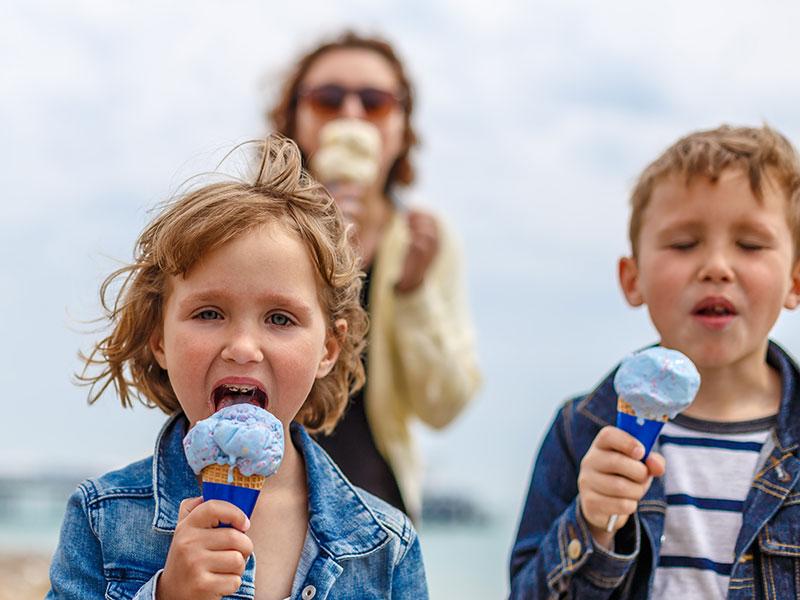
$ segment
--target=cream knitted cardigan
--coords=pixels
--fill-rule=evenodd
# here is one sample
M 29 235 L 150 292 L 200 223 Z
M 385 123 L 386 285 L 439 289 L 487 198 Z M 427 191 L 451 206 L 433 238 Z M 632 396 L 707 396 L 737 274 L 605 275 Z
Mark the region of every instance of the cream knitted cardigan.
M 461 253 L 451 234 L 439 222 L 440 248 L 421 286 L 407 295 L 394 292 L 409 242 L 409 232 L 405 215 L 399 211 L 393 216 L 377 252 L 370 281 L 370 331 L 368 339 L 368 384 L 366 389 L 365 410 L 377 448 L 393 470 L 409 515 L 418 520 L 421 510 L 422 463 L 409 426 L 415 418 L 436 429 L 445 427 L 458 415 L 479 388 L 481 378 L 477 363 L 474 333 L 461 272 Z

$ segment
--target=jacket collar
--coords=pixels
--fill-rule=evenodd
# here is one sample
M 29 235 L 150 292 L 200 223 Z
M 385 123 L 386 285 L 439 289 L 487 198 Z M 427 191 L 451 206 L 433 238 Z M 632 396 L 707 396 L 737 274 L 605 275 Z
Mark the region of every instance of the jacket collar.
M 767 356 L 767 362 L 780 373 L 781 381 L 781 400 L 776 433 L 778 445 L 783 452 L 793 451 L 800 443 L 800 392 L 797 387 L 800 382 L 800 375 L 797 364 L 788 353 L 775 342 L 770 341 Z
M 302 426 L 293 422 L 290 429 L 292 441 L 301 452 L 305 463 L 309 498 L 309 527 L 319 546 L 335 559 L 362 555 L 377 549 L 389 540 L 389 535 L 373 512 L 331 459 L 311 438 Z M 179 412 L 171 416 L 162 428 L 157 438 L 153 460 L 153 486 L 155 503 L 153 525 L 155 530 L 172 533 L 177 525 L 180 504 L 183 499 L 200 495 L 201 491 L 196 476 L 187 462 L 182 443 L 187 430 L 188 422 L 184 414 Z
M 187 431 L 188 421 L 182 412 L 177 412 L 170 417 L 162 428 L 157 438 L 153 459 L 153 489 L 155 502 L 153 528 L 158 531 L 173 532 L 177 524 L 180 504 L 185 498 L 200 496 L 201 492 L 197 478 L 189 465 L 184 452 L 182 441 Z
M 800 443 L 800 392 L 797 387 L 800 383 L 800 373 L 794 360 L 775 342 L 769 341 L 766 360 L 769 365 L 778 371 L 781 379 L 781 399 L 776 430 L 776 437 L 781 450 L 785 452 L 794 450 Z M 613 381 L 618 365 L 596 388 L 579 403 L 577 410 L 584 416 L 592 420 L 601 427 L 616 423 L 616 393 L 613 385 Z
M 310 437 L 303 426 L 293 422 L 290 429 L 293 443 L 301 452 L 305 462 L 309 499 L 309 527 L 320 548 L 335 559 L 352 557 L 372 552 L 388 542 L 389 534 L 359 493 L 345 477 L 329 456 Z

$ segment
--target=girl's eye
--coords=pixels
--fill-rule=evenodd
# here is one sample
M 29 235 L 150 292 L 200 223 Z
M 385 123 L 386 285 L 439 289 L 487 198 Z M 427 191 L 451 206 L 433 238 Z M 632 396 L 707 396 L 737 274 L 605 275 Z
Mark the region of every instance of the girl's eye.
M 273 313 L 267 317 L 268 322 L 275 325 L 282 327 L 288 326 L 292 324 L 291 319 L 286 315 L 282 313 Z
M 213 320 L 221 318 L 220 314 L 217 310 L 211 309 L 206 309 L 199 312 L 194 317 L 201 320 Z

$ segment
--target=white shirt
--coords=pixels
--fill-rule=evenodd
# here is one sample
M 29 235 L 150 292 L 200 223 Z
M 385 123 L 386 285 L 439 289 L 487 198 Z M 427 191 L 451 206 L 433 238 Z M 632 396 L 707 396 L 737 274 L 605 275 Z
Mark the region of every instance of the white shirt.
M 653 598 L 660 599 L 703 600 L 726 597 L 734 556 L 735 545 L 742 523 L 743 508 L 755 474 L 773 447 L 771 432 L 775 425 L 775 417 L 736 423 L 709 422 L 680 415 L 674 420 L 666 424 L 659 437 L 657 450 L 667 459 L 664 480 L 667 507 L 663 540 L 654 581 Z

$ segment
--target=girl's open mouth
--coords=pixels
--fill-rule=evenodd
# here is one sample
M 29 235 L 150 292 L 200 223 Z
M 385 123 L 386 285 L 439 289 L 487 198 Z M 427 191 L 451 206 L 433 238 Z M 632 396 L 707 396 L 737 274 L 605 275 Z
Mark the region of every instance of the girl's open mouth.
M 216 387 L 213 392 L 212 397 L 216 412 L 224 408 L 238 404 L 251 404 L 266 410 L 266 393 L 256 385 L 246 384 L 223 384 Z

